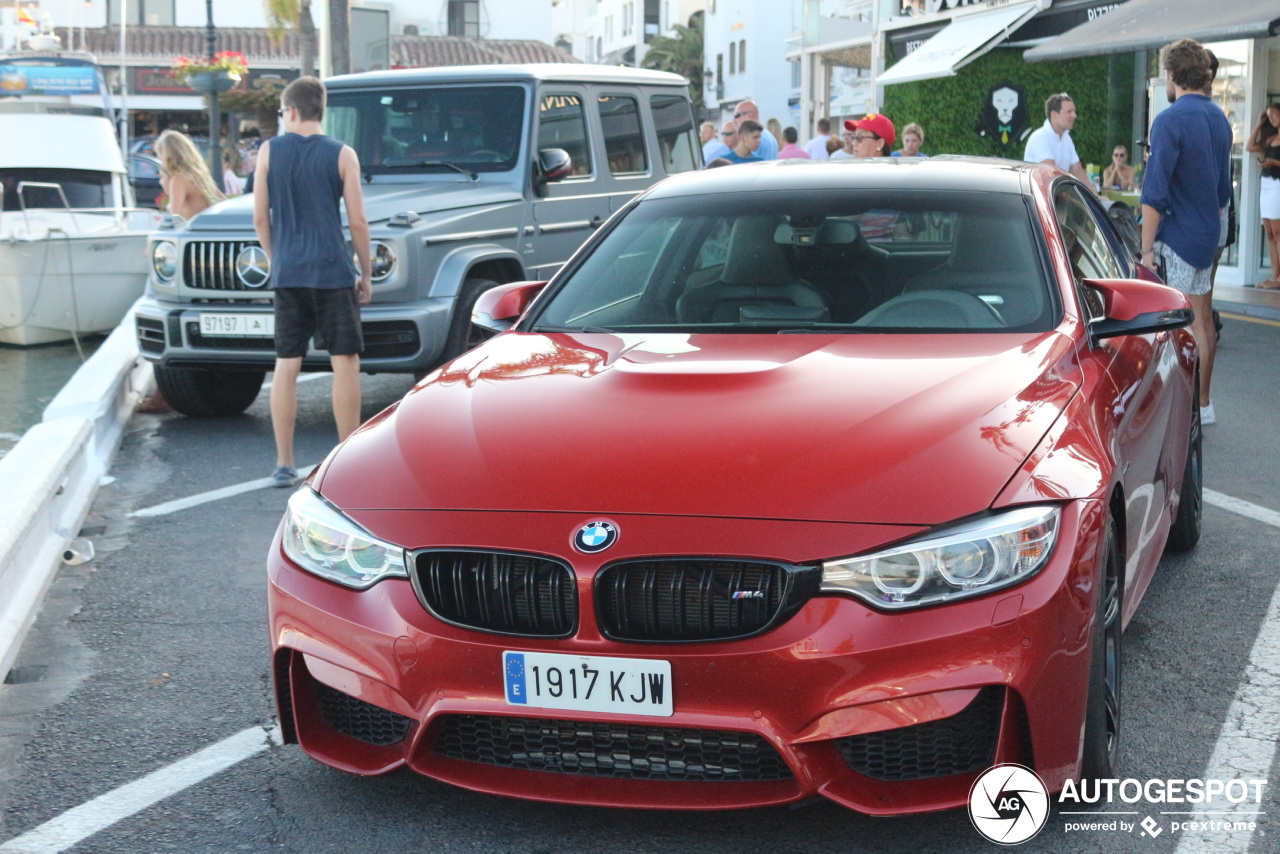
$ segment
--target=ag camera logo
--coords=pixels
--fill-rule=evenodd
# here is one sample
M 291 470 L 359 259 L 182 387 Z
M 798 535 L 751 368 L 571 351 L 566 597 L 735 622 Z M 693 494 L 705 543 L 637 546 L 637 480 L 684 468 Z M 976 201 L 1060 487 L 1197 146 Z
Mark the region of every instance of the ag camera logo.
M 971 789 L 968 808 L 971 820 L 976 830 L 989 841 L 1003 845 L 1017 845 L 1035 837 L 1046 824 L 1050 810 L 1050 801 L 1045 784 L 1035 772 L 1023 766 L 1011 763 L 994 766 L 978 777 Z

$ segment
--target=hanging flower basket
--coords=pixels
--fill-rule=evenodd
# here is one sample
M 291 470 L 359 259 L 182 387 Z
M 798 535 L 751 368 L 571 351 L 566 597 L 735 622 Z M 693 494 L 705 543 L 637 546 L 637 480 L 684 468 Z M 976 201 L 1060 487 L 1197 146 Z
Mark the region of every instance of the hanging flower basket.
M 172 65 L 170 74 L 178 83 L 184 83 L 197 92 L 203 94 L 226 91 L 234 88 L 248 71 L 248 66 L 243 54 L 236 52 L 221 52 L 214 55 L 213 59 L 208 61 L 194 60 L 184 56 L 178 57 Z

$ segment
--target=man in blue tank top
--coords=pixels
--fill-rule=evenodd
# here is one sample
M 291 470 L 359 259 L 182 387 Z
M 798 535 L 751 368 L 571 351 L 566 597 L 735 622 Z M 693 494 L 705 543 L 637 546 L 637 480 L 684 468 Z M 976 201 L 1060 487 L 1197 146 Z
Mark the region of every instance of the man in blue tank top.
M 275 364 L 270 404 L 277 454 L 273 485 L 289 488 L 297 479 L 293 445 L 297 406 L 296 383 L 313 334 L 328 353 L 333 373 L 332 405 L 340 442 L 360 425 L 360 353 L 363 347 L 359 306 L 371 301 L 370 229 L 363 209 L 359 160 L 353 149 L 322 133 L 320 124 L 327 99 L 324 85 L 314 77 L 302 77 L 288 85 L 281 94 L 283 134 L 260 146 L 254 196 L 254 223 L 259 241 L 270 261 L 275 307 Z M 339 202 L 345 204 L 349 231 L 360 268 L 352 263 L 342 226 Z

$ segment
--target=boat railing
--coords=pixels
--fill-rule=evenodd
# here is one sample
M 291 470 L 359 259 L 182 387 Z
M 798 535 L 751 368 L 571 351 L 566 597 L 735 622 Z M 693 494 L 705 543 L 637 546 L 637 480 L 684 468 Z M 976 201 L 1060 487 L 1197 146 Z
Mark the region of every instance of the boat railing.
M 156 210 L 137 206 L 83 207 L 72 207 L 69 203 L 62 185 L 56 182 L 20 181 L 16 187 L 20 210 L 8 212 L 22 214 L 27 234 L 32 231 L 30 215 L 30 211 L 55 211 L 59 213 L 66 213 L 71 216 L 74 230 L 78 232 L 82 229 L 80 223 L 75 214 L 100 216 L 111 215 L 118 223 L 135 214 L 155 216 Z M 62 207 L 27 207 L 26 188 L 38 190 L 56 191 Z M 4 212 L 0 210 L 0 223 L 3 219 Z

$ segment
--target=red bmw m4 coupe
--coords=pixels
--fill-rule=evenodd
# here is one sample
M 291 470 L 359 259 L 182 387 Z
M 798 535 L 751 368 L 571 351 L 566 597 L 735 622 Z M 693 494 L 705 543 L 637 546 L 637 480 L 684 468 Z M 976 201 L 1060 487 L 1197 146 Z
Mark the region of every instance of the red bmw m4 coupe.
M 480 792 L 576 804 L 701 810 L 775 804 L 821 796 L 870 815 L 959 808 L 979 774 L 1004 761 L 1034 768 L 1052 792 L 1081 777 L 1113 777 L 1121 731 L 1122 635 L 1167 548 L 1189 549 L 1199 540 L 1202 479 L 1195 350 L 1186 298 L 1134 263 L 1094 195 L 1069 175 L 1036 163 L 938 158 L 748 164 L 668 179 L 627 204 L 550 281 L 503 284 L 482 295 L 472 319 L 492 337 L 433 373 L 338 447 L 292 499 L 268 558 L 273 669 L 284 736 L 323 764 L 368 776 L 403 767 Z

